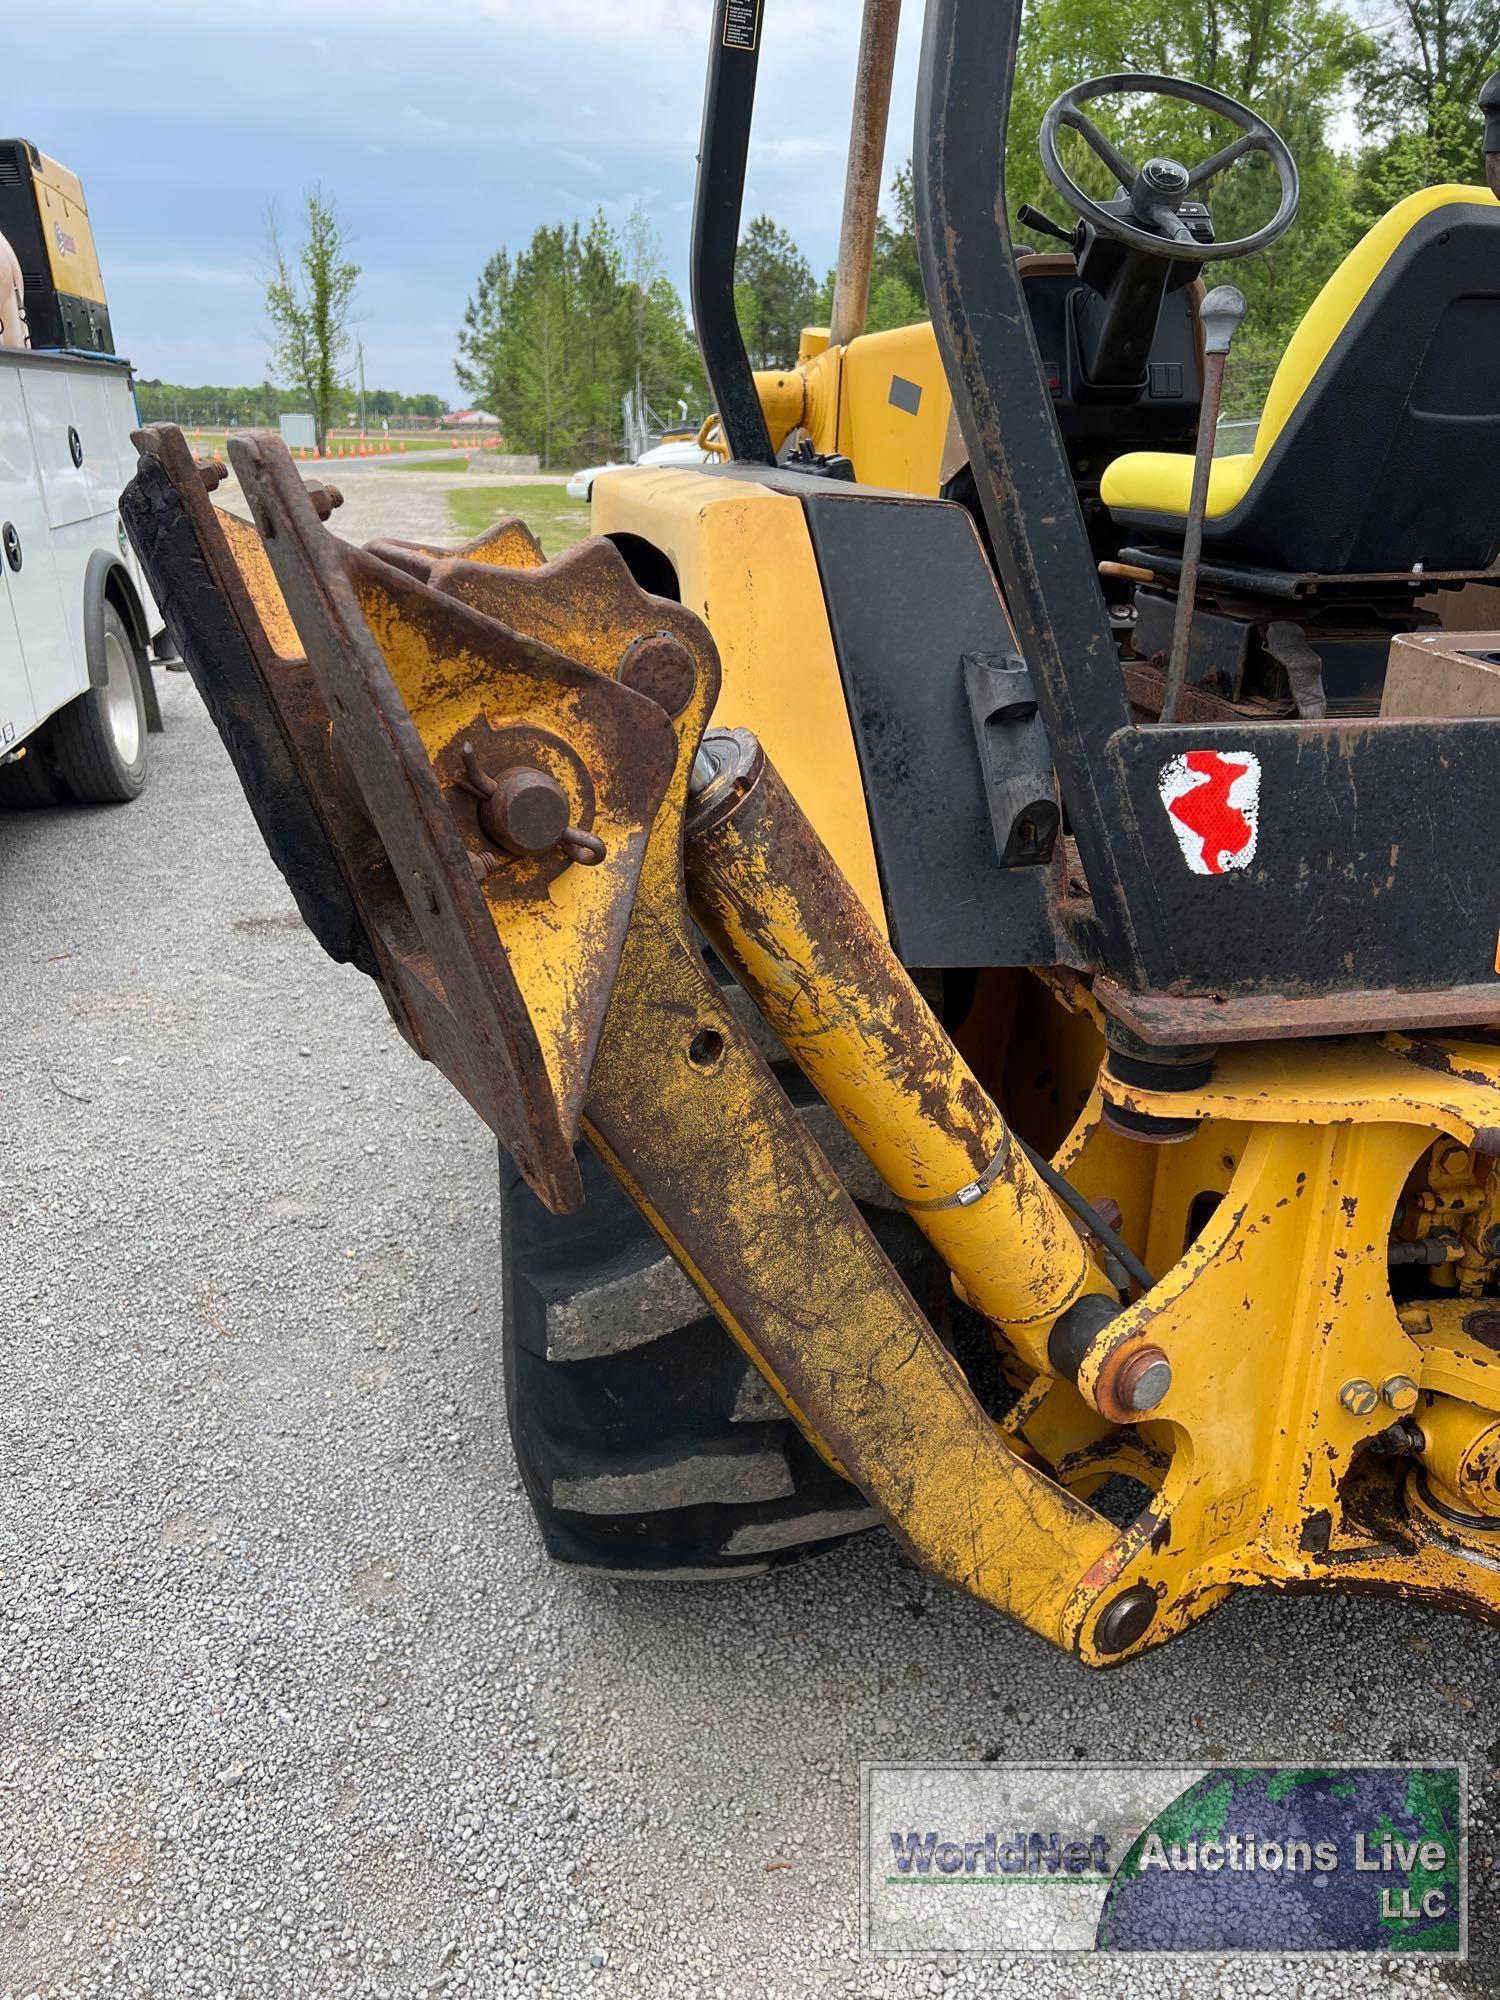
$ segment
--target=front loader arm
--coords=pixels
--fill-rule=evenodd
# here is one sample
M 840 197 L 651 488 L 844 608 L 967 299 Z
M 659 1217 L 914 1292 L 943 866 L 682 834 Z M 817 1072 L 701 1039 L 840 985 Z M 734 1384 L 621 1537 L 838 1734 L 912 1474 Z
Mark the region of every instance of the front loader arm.
M 177 431 L 140 433 L 141 467 L 121 506 L 155 593 L 301 909 L 327 950 L 374 976 L 401 1031 L 477 1108 L 554 1211 L 578 1201 L 575 1143 L 587 1138 L 819 1452 L 856 1483 L 921 1566 L 1096 1665 L 1158 1643 L 1243 1585 L 1380 1589 L 1497 1615 L 1500 1567 L 1484 1558 L 1488 1521 L 1453 1505 L 1457 1486 L 1499 1517 L 1500 1394 L 1477 1314 L 1396 1313 L 1384 1267 L 1391 1213 L 1414 1161 L 1443 1138 L 1454 1183 L 1500 1143 L 1500 1067 L 1489 1050 L 1409 1038 L 1247 1049 L 1169 1107 L 1202 1131 L 1184 1147 L 1144 1147 L 1110 1126 L 1099 1093 L 1064 1151 L 1075 1187 L 1130 1207 L 1160 1280 L 1124 1305 L 753 740 L 706 726 L 720 687 L 714 641 L 691 612 L 639 590 L 612 544 L 593 540 L 550 564 L 514 521 L 457 553 L 392 542 L 362 551 L 331 536 L 279 439 L 251 434 L 230 443 L 254 527 L 212 507 Z M 1003 1420 L 986 1415 L 703 962 L 701 930 L 947 1264 L 1023 1392 Z M 1081 1498 L 1118 1470 L 1148 1481 L 1150 1502 L 1119 1530 Z M 1433 1441 L 1420 1468 L 1390 1454 L 1417 1448 L 1391 1415 L 1421 1394 Z M 1104 1076 L 1118 1114 L 1160 1112 L 1150 1092 Z M 1193 1222 L 1206 1185 L 1223 1196 L 1209 1224 Z
M 323 528 L 284 449 L 266 437 L 231 444 L 280 601 L 256 578 L 265 620 L 241 569 L 176 432 L 141 433 L 142 471 L 126 499 L 126 519 L 183 656 L 219 721 L 234 681 L 237 716 L 225 739 L 262 821 L 279 832 L 291 779 L 301 784 L 302 849 L 273 849 L 304 901 L 312 875 L 336 865 L 352 959 L 373 973 L 414 1042 L 480 1107 L 556 1206 L 572 1192 L 556 1151 L 584 1130 L 815 1445 L 863 1489 L 922 1565 L 1065 1646 L 1077 1642 L 1079 1586 L 1107 1583 L 1114 1529 L 1016 1452 L 982 1409 L 703 964 L 683 890 L 683 825 L 690 775 L 719 681 L 712 641 L 689 613 L 639 592 L 610 545 L 596 542 L 543 569 L 503 568 L 416 551 L 404 572 L 340 542 Z M 548 963 L 602 1018 L 581 1094 L 558 1081 L 502 1106 L 496 1052 L 542 1050 L 527 934 L 490 880 L 476 883 L 464 796 L 443 780 L 462 735 L 541 703 L 555 722 L 565 693 L 567 738 L 598 793 L 632 773 L 657 800 L 616 963 L 604 959 L 548 882 Z M 665 695 L 676 716 L 608 672 L 664 631 L 677 642 L 679 677 Z M 453 1007 L 449 991 L 473 992 L 470 955 L 500 955 L 512 976 L 489 987 L 490 1020 Z M 299 661 L 269 644 L 283 605 L 307 651 Z M 629 748 L 606 725 L 622 707 L 633 721 Z M 504 611 L 547 645 L 489 614 Z

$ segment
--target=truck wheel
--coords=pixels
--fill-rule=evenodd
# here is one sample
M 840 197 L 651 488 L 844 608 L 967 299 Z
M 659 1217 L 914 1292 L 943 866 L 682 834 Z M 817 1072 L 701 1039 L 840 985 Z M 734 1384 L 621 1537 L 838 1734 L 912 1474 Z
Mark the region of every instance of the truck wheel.
M 70 797 L 58 771 L 49 724 L 45 723 L 27 737 L 22 756 L 0 765 L 0 809 L 34 809 L 56 805 Z
M 502 1153 L 504 1360 L 509 1424 L 521 1474 L 550 1557 L 567 1565 L 670 1581 L 751 1575 L 827 1549 L 880 1520 L 858 1491 L 826 1466 L 596 1157 L 580 1150 L 586 1205 L 575 1215 L 555 1218 L 535 1199 Z M 945 1270 L 799 1073 L 777 1070 L 913 1294 L 940 1328 L 951 1293 Z
M 53 740 L 59 769 L 72 794 L 83 803 L 125 803 L 139 796 L 147 780 L 150 753 L 143 676 L 148 670 L 122 617 L 108 602 L 102 611 L 102 644 L 107 673 L 104 686 L 91 686 L 52 719 Z

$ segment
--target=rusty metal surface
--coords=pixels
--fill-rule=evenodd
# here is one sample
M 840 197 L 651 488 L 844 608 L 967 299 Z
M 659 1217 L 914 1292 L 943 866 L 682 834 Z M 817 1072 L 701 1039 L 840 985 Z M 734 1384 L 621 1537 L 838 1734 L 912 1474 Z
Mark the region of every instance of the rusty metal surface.
M 366 544 L 367 552 L 425 581 L 434 562 L 455 557 L 511 568 L 535 568 L 547 561 L 537 538 L 517 515 L 502 516 L 478 536 L 457 549 L 396 539 L 378 539 Z
M 132 435 L 140 456 L 138 473 L 122 494 L 121 514 L 171 635 L 233 759 L 263 836 L 310 929 L 330 956 L 380 979 L 401 1031 L 420 1048 L 416 1030 L 388 984 L 389 964 L 363 910 L 360 885 L 376 862 L 361 815 L 349 813 L 329 757 L 326 715 L 254 530 L 212 505 L 179 429 L 154 425 Z
M 235 440 L 236 468 L 257 512 L 267 567 L 238 528 L 221 529 L 195 479 L 183 495 L 149 449 L 129 509 L 176 536 L 165 570 L 178 623 L 196 643 L 201 684 L 221 690 L 213 647 L 231 630 L 259 679 L 240 688 L 242 717 L 281 743 L 287 780 L 344 871 L 344 888 L 397 1019 L 489 1119 L 544 1197 L 565 1202 L 570 1087 L 577 1121 L 815 1445 L 853 1478 L 924 1567 L 1098 1665 L 1171 1635 L 1237 1587 L 1358 1586 L 1493 1614 L 1500 1588 L 1438 1524 L 1400 1505 L 1400 1466 L 1371 1471 L 1368 1523 L 1338 1482 L 1371 1425 L 1339 1401 L 1340 1383 L 1403 1377 L 1492 1408 L 1497 1370 L 1484 1319 L 1391 1319 L 1385 1252 L 1391 1209 L 1432 1129 L 1469 1139 L 1500 1124 L 1500 1060 L 1491 1044 L 1290 1041 L 1267 1050 L 1228 1049 L 1188 1108 L 1229 1132 L 1230 1195 L 1158 1285 L 1099 1333 L 1071 1386 L 1035 1389 L 1013 1434 L 989 1421 L 701 960 L 683 887 L 683 826 L 690 769 L 719 686 L 714 642 L 692 614 L 639 592 L 613 547 L 594 543 L 553 564 L 513 570 L 463 557 L 426 558 L 428 582 L 328 537 L 279 442 Z M 994 1124 L 909 1006 L 886 1010 L 852 973 L 839 1003 L 849 1104 L 870 1099 L 871 1139 L 889 1183 L 920 1201 L 994 1165 Z M 601 830 L 607 859 L 550 873 L 544 854 L 520 853 L 511 895 L 473 878 L 486 828 L 466 776 L 519 761 L 558 786 L 573 824 Z M 1069 1269 L 1031 1212 L 1021 1218 L 1037 1269 L 1005 1274 L 1034 1333 L 1070 1291 Z M 1104 1421 L 1111 1376 L 1150 1345 L 1172 1365 L 1159 1416 L 1119 1408 L 1123 1436 Z M 1082 1498 L 1106 1471 L 1124 1466 L 1160 1487 L 1144 1514 L 1117 1533 Z M 761 885 L 784 917 L 811 859 L 792 846 Z M 828 971 L 791 958 L 783 969 L 817 1025 Z M 1097 1120 L 1080 1162 L 1087 1191 L 1091 1143 L 1122 1172 L 1130 1151 Z M 692 680 L 678 718 L 617 678 L 631 662 L 669 705 L 683 692 L 685 657 Z M 824 953 L 861 960 L 869 941 L 829 918 Z M 1258 1338 L 1229 1344 L 1201 1336 L 1250 1313 Z M 954 1149 L 937 1175 L 923 1149 L 931 1127 Z M 973 1204 L 944 1212 L 983 1219 L 1000 1174 Z M 1146 1590 L 1160 1606 L 1147 1624 L 1125 1616 Z M 894 1076 L 904 1118 L 881 1110 Z M 189 500 L 208 517 L 187 534 Z
M 902 0 L 865 0 L 856 73 L 838 254 L 831 308 L 829 343 L 837 348 L 862 333 L 867 315 L 875 233 L 882 183 L 883 162 Z
M 787 1049 L 955 1275 L 963 1297 L 998 1326 L 1030 1367 L 1047 1368 L 1047 1338 L 1057 1318 L 1086 1294 L 1115 1295 L 1023 1149 L 1012 1145 L 1004 1119 L 874 925 L 770 762 L 747 732 L 714 731 L 705 741 L 703 758 L 719 767 L 689 814 L 686 861 L 690 903 L 695 917 Z
M 703 657 L 704 628 L 698 626 L 700 683 L 678 722 L 678 767 L 656 824 L 589 1092 L 584 1121 L 597 1150 L 816 1446 L 853 1479 L 922 1566 L 1058 1643 L 1073 1644 L 1078 1623 L 1110 1585 L 1117 1538 L 1110 1524 L 1009 1448 L 904 1286 L 701 959 L 683 892 L 682 829 L 689 768 L 717 691 L 717 659 Z
M 452 1080 L 508 1146 L 542 1200 L 561 1209 L 582 1199 L 573 1153 L 583 1097 L 656 807 L 674 762 L 672 729 L 658 705 L 604 675 L 491 621 L 326 533 L 285 449 L 275 437 L 237 436 L 231 448 L 257 530 L 211 507 L 179 432 L 165 426 L 138 436 L 142 468 L 122 504 L 156 592 L 232 754 L 265 836 L 321 943 L 376 977 L 402 1033 Z M 586 821 L 606 851 L 598 866 L 577 866 L 569 856 L 485 859 L 473 799 L 447 776 L 461 738 L 489 739 L 511 726 L 552 742 L 573 825 Z M 634 623 L 618 649 L 656 629 L 649 601 L 637 592 Z M 491 540 L 525 555 L 530 537 Z
M 1412 992 L 1390 989 L 1305 996 L 1263 995 L 1227 998 L 1173 995 L 1159 992 L 1130 994 L 1108 978 L 1096 977 L 1092 989 L 1102 1008 L 1147 1044 L 1156 1046 L 1248 1042 L 1292 1036 L 1311 1037 L 1491 1025 L 1500 1013 L 1500 998 L 1494 985 L 1458 986 L 1440 991 Z
M 460 552 L 447 552 L 432 563 L 428 579 L 432 588 L 503 624 L 526 632 L 601 672 L 618 673 L 626 651 L 658 633 L 674 637 L 693 659 L 701 650 L 703 626 L 680 605 L 642 592 L 616 548 L 604 539 L 589 539 L 537 568 L 502 568 Z
M 1183 724 L 1284 719 L 1294 713 L 1293 705 L 1258 701 L 1236 703 L 1200 688 L 1184 686 L 1178 700 L 1177 721 Z M 1127 694 L 1133 709 L 1145 720 L 1156 721 L 1160 716 L 1166 691 L 1166 675 L 1154 665 L 1155 655 L 1152 662 L 1123 662 L 1122 669 Z
M 503 727 L 482 716 L 467 732 L 451 740 L 432 760 L 465 843 L 472 855 L 484 851 L 494 838 L 481 823 L 481 805 L 466 781 L 466 750 L 474 753 L 485 768 L 493 773 L 520 765 L 545 773 L 563 790 L 573 821 L 590 830 L 597 816 L 596 791 L 587 763 L 561 734 L 526 722 L 508 722 Z M 569 856 L 556 844 L 532 855 L 511 856 L 507 865 L 485 876 L 486 893 L 493 899 L 527 898 L 543 894 L 571 865 Z
M 231 458 L 332 723 L 334 745 L 388 859 L 400 906 L 386 910 L 383 929 L 402 940 L 394 968 L 402 1004 L 421 1021 L 425 1048 L 502 1139 L 532 1188 L 555 1209 L 576 1206 L 583 1196 L 573 1155 L 584 1088 L 620 952 L 650 823 L 672 762 L 671 730 L 655 705 L 533 639 L 505 629 L 322 529 L 285 447 L 267 435 L 239 434 L 230 441 Z M 598 869 L 571 868 L 566 902 L 555 879 L 529 896 L 493 897 L 481 886 L 434 761 L 482 720 L 547 727 L 580 746 L 614 833 L 610 860 Z

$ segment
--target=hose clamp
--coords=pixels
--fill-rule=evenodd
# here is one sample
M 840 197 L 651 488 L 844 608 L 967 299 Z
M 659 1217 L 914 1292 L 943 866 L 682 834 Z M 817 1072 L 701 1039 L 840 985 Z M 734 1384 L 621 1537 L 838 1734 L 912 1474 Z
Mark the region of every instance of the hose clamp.
M 1010 1151 L 1011 1137 L 1008 1127 L 994 1156 L 978 1177 L 947 1197 L 927 1200 L 904 1200 L 903 1205 L 909 1212 L 934 1212 L 972 1206 L 986 1195 L 1002 1173 Z

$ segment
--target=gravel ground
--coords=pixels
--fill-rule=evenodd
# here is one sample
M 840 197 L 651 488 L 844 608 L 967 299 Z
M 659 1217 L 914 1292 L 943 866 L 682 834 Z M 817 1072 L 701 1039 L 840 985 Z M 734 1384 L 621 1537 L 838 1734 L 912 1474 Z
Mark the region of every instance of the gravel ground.
M 533 474 L 475 473 L 372 468 L 357 460 L 352 475 L 344 478 L 340 461 L 321 464 L 309 461 L 297 465 L 307 483 L 331 483 L 343 493 L 342 505 L 331 513 L 328 526 L 342 538 L 361 543 L 384 536 L 452 546 L 462 539 L 455 531 L 447 496 L 474 486 L 509 487 L 564 486 L 567 474 Z M 215 504 L 248 519 L 249 511 L 237 481 L 231 475 L 214 491 Z
M 190 683 L 171 675 L 154 787 L 138 805 L 0 819 L 5 983 L 0 1002 L 0 1173 L 12 1222 L 0 1343 L 0 1993 L 101 1995 L 567 1994 L 572 1995 L 1215 1995 L 1497 1991 L 1492 1850 L 1497 1636 L 1453 1617 L 1376 1602 L 1240 1599 L 1161 1653 L 1101 1678 L 916 1574 L 883 1537 L 741 1587 L 624 1587 L 547 1568 L 511 1463 L 500 1396 L 497 1174 L 489 1136 L 439 1077 L 405 1053 L 369 984 L 325 960 L 298 922 Z M 875 1964 L 858 1959 L 855 1849 L 859 1759 L 998 1755 L 1042 1759 L 1466 1756 L 1478 1811 L 1472 1961 L 1456 1971 L 1377 1962 Z

